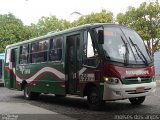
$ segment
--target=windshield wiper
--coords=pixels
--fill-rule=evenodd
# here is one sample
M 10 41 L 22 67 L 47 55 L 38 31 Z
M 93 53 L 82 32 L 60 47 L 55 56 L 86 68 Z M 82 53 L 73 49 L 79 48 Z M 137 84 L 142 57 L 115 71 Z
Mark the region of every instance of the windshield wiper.
M 125 50 L 124 61 L 125 65 L 128 65 L 129 57 L 128 42 L 127 44 L 121 35 L 121 38 L 125 46 Z
M 141 60 L 146 64 L 144 65 L 148 65 L 148 62 L 146 58 L 137 44 L 133 43 L 132 39 L 129 37 L 129 39 L 132 45 L 135 49 L 137 54 Z M 140 54 L 139 55 L 139 53 L 140 53 Z

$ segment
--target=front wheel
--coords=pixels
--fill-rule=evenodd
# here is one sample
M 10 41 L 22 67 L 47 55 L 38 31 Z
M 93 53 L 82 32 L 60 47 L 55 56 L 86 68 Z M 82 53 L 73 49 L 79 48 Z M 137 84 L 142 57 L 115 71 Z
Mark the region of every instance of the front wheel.
M 135 105 L 139 105 L 144 102 L 145 98 L 145 96 L 140 97 L 130 98 L 129 97 L 129 101 L 131 102 L 131 104 Z
M 40 93 L 36 92 L 31 92 L 30 88 L 26 85 L 24 89 L 24 98 L 28 100 L 38 99 L 37 98 L 39 97 Z
M 105 101 L 101 100 L 99 91 L 98 90 L 98 89 L 93 87 L 93 88 L 90 89 L 87 97 L 89 105 L 89 108 L 92 110 L 98 110 L 102 109 L 103 104 L 104 106 L 104 102 Z

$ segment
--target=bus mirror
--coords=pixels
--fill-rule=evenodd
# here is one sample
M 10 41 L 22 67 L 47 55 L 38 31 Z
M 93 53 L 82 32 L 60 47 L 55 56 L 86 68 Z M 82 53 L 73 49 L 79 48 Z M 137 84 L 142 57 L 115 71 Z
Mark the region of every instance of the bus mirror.
M 98 44 L 104 44 L 104 31 L 102 30 L 98 30 Z

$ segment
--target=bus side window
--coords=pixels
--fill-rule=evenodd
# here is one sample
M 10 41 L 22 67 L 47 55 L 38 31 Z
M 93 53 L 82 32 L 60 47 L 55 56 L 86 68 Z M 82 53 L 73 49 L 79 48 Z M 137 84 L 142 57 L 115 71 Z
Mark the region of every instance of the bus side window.
M 20 46 L 20 58 L 19 62 L 20 64 L 24 64 L 28 63 L 28 44 L 26 45 Z
M 57 37 L 50 40 L 50 44 L 49 59 L 51 61 L 60 61 L 62 58 L 62 45 L 63 37 Z
M 91 35 L 89 32 L 85 31 L 84 34 L 83 49 L 83 65 L 85 66 L 92 67 L 96 67 L 98 64 L 97 54 L 96 56 L 97 52 L 97 51 L 95 47 L 94 48 L 95 44 L 94 46 Z
M 31 56 L 30 54 L 31 63 L 34 63 L 39 62 L 37 60 L 38 46 L 38 42 L 36 43 L 32 43 L 31 46 Z
M 47 60 L 48 48 L 49 44 L 49 40 L 41 40 L 43 41 L 36 42 L 31 44 L 31 50 L 30 59 L 31 63 L 35 63 L 46 62 Z

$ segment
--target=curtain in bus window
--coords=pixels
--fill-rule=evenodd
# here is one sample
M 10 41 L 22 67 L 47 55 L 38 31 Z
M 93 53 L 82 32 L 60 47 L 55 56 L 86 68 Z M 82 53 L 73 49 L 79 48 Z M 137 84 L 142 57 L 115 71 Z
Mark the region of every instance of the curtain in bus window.
M 62 58 L 62 43 L 63 37 L 56 37 L 58 38 L 51 39 L 50 44 L 49 60 L 52 61 L 60 61 Z

